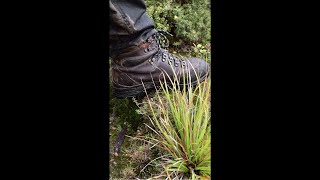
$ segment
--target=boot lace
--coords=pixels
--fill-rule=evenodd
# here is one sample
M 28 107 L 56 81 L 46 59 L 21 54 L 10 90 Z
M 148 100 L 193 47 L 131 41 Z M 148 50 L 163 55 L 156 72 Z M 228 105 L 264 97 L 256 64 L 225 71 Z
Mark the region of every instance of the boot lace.
M 153 39 L 157 42 L 158 47 L 158 51 L 149 61 L 152 65 L 154 61 L 159 60 L 159 57 L 161 57 L 162 62 L 168 61 L 168 62 L 170 66 L 173 62 L 174 64 L 174 66 L 178 67 L 180 63 L 182 67 L 185 66 L 186 62 L 183 59 L 175 57 L 175 56 L 168 52 L 167 48 L 169 47 L 169 41 L 167 37 L 167 35 L 172 36 L 174 36 L 173 35 L 166 31 L 161 30 L 157 30 L 159 31 L 153 35 Z M 145 51 L 145 52 L 148 51 L 155 49 L 157 47 L 153 47 L 153 48 L 149 46 Z M 150 38 L 149 37 L 148 42 L 152 42 L 152 39 Z

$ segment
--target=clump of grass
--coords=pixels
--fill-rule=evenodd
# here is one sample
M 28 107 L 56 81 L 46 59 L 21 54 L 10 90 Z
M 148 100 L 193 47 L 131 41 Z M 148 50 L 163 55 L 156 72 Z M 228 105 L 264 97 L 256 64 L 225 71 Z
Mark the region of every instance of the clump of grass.
M 166 158 L 162 158 L 164 161 L 164 167 L 168 178 L 175 177 L 183 178 L 188 177 L 194 179 L 206 179 L 210 178 L 211 168 L 211 149 L 210 106 L 210 91 L 211 83 L 208 78 L 204 82 L 200 83 L 198 77 L 198 85 L 195 87 L 191 87 L 190 81 L 191 77 L 190 73 L 187 77 L 183 77 L 183 83 L 182 87 L 176 75 L 174 79 L 165 78 L 161 85 L 161 93 L 158 91 L 152 99 L 147 94 L 147 98 L 151 116 L 150 119 L 153 126 L 152 130 L 157 134 L 159 138 L 154 139 L 163 150 L 169 154 Z M 169 86 L 168 79 L 173 86 Z

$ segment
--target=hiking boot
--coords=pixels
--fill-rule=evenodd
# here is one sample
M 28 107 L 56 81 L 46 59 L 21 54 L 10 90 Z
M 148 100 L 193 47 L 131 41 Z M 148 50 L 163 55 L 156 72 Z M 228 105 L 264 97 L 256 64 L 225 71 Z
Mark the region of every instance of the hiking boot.
M 148 91 L 154 89 L 159 86 L 161 81 L 168 77 L 167 81 L 171 86 L 169 78 L 173 81 L 174 77 L 180 78 L 180 85 L 184 84 L 182 78 L 185 74 L 192 78 L 187 82 L 192 85 L 195 85 L 204 80 L 209 75 L 209 64 L 203 60 L 198 58 L 180 58 L 173 55 L 166 50 L 168 46 L 169 42 L 165 35 L 166 32 L 160 31 L 151 36 L 144 42 L 137 46 L 133 46 L 118 50 L 111 51 L 112 65 L 112 75 L 113 91 L 116 98 L 125 98 L 141 96 L 145 96 L 145 90 Z

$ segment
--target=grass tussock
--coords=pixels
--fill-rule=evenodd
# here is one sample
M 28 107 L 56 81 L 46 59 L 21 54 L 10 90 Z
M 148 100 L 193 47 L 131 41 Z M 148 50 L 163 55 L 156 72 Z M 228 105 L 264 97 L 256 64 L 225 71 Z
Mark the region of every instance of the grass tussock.
M 207 79 L 201 83 L 198 81 L 198 85 L 192 88 L 190 84 L 191 75 L 189 73 L 188 77 L 183 77 L 183 85 L 181 85 L 181 81 L 178 80 L 177 75 L 174 79 L 166 78 L 161 84 L 160 92 L 158 90 L 152 98 L 147 95 L 149 113 L 149 118 L 153 127 L 149 126 L 152 131 L 157 134 L 158 138 L 153 139 L 162 150 L 168 154 L 162 158 L 163 162 L 162 166 L 164 167 L 166 173 L 167 179 L 183 178 L 200 179 L 210 179 L 211 167 L 211 148 L 210 105 L 210 93 L 211 81 Z M 169 86 L 169 84 L 173 84 L 173 86 Z

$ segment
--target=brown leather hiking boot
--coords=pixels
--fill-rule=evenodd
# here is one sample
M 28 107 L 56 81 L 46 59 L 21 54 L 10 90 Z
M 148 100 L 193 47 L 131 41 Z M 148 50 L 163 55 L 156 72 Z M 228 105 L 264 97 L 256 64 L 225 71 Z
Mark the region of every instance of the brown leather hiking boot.
M 198 82 L 196 75 L 196 73 L 201 83 L 209 74 L 209 64 L 204 61 L 204 60 L 196 58 L 180 58 L 176 57 L 163 48 L 168 48 L 168 40 L 164 35 L 164 31 L 160 31 L 148 38 L 148 40 L 137 46 L 132 46 L 116 51 L 111 52 L 112 64 L 112 74 L 113 90 L 115 97 L 120 98 L 136 97 L 145 95 L 145 89 L 149 91 L 160 85 L 160 81 L 167 77 L 174 78 L 174 72 L 180 80 L 185 73 L 190 73 L 191 79 L 191 85 L 196 85 Z M 168 79 L 167 82 L 171 82 Z M 163 42 L 164 39 L 165 45 Z

